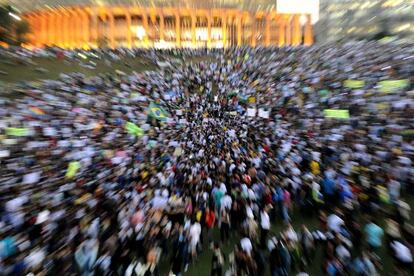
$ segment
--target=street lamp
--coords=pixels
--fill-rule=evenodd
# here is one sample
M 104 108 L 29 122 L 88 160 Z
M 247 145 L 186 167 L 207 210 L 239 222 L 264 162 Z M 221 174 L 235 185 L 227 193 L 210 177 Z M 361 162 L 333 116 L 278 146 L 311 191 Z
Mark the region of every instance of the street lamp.
M 13 18 L 18 21 L 21 21 L 21 18 L 17 15 L 11 12 L 7 13 Z

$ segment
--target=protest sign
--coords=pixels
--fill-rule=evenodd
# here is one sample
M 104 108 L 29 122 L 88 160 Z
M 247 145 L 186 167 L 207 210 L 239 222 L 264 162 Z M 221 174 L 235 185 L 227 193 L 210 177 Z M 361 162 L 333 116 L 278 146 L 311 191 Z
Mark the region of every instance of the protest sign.
M 361 80 L 347 80 L 345 81 L 344 82 L 344 86 L 348 88 L 354 89 L 361 88 L 365 86 L 365 81 Z
M 255 117 L 256 115 L 256 109 L 254 108 L 248 108 L 247 111 L 247 116 L 250 117 Z
M 408 79 L 404 79 L 400 80 L 393 80 L 381 81 L 378 83 L 379 87 L 379 91 L 383 93 L 388 93 L 393 92 L 399 89 L 403 89 L 409 86 L 410 83 Z
M 270 111 L 268 110 L 266 110 L 262 108 L 260 108 L 258 112 L 258 116 L 262 118 L 268 119 L 270 115 Z
M 40 179 L 41 172 L 39 171 L 30 173 L 24 175 L 23 180 L 23 184 L 32 184 L 37 183 Z
M 24 136 L 28 136 L 29 134 L 29 129 L 25 128 L 7 128 L 6 130 L 6 134 L 10 136 L 15 136 L 19 137 Z
M 11 156 L 10 155 L 10 151 L 8 150 L 0 150 L 0 158 L 3 158 Z
M 325 118 L 329 118 L 344 119 L 350 119 L 349 110 L 341 109 L 325 109 L 324 112 Z

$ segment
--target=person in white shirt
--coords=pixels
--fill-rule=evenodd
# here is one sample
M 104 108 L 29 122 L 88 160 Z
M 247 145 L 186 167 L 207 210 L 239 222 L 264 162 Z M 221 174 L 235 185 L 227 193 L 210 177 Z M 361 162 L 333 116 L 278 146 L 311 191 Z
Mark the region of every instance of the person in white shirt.
M 156 190 L 155 192 L 155 196 L 151 201 L 152 207 L 155 209 L 166 209 L 168 205 L 168 198 L 161 196 L 161 194 L 160 190 Z
M 396 270 L 400 273 L 402 273 L 399 275 L 405 275 L 404 271 L 411 268 L 413 263 L 413 256 L 411 252 L 409 247 L 407 247 L 403 242 L 396 240 L 390 243 L 390 245 L 394 252 L 394 256 L 397 262 L 396 266 Z
M 392 202 L 396 202 L 398 201 L 400 197 L 400 193 L 401 185 L 397 180 L 393 179 L 392 178 L 388 184 L 388 188 L 391 199 Z
M 227 194 L 225 194 L 221 200 L 221 208 L 226 210 L 230 210 L 232 205 L 232 201 L 231 197 Z
M 328 228 L 331 232 L 332 231 L 336 233 L 339 233 L 341 228 L 344 224 L 344 221 L 336 214 L 331 214 L 327 219 Z
M 270 219 L 268 214 L 268 210 L 269 208 L 267 205 L 260 213 L 260 222 L 261 232 L 260 245 L 263 249 L 266 246 L 267 236 L 270 229 Z
M 248 237 L 244 237 L 240 242 L 242 250 L 245 251 L 250 257 L 253 248 L 252 245 L 252 244 L 249 238 Z
M 197 246 L 199 242 L 200 238 L 201 230 L 201 226 L 199 222 L 195 221 L 194 221 L 189 230 L 190 240 L 190 251 L 193 257 L 196 257 L 197 253 Z

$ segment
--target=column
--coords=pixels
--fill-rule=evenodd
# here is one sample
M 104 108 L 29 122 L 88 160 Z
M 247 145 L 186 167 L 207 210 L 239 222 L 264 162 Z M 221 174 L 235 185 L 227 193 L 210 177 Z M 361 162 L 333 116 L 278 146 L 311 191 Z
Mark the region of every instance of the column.
M 210 48 L 211 48 L 211 30 L 212 20 L 212 16 L 211 14 L 207 14 L 207 28 L 208 32 L 207 41 L 207 47 Z
M 83 47 L 90 48 L 89 46 L 90 42 L 90 19 L 88 13 L 87 14 L 84 10 L 82 13 L 82 19 L 83 25 L 82 23 L 83 33 L 83 40 L 84 44 Z
M 253 15 L 251 29 L 252 27 L 251 47 L 256 47 L 256 15 Z
M 193 48 L 196 44 L 196 24 L 197 16 L 193 14 L 191 17 L 191 29 L 192 43 Z
M 53 39 L 52 43 L 53 45 L 57 45 L 59 42 L 59 37 L 60 29 L 58 27 L 59 16 L 56 11 L 53 11 L 52 18 L 52 35 L 53 33 L 52 39 Z
M 41 45 L 41 18 L 38 14 L 34 14 L 34 27 L 33 32 L 34 42 L 36 47 L 40 47 Z
M 292 37 L 292 45 L 294 45 L 296 46 L 301 44 L 302 37 L 301 34 L 301 28 L 299 18 L 299 14 L 298 16 L 297 14 L 293 16 L 292 23 L 293 24 L 292 28 L 293 32 Z
M 176 41 L 176 45 L 177 47 L 181 47 L 181 28 L 180 15 L 181 14 L 177 13 L 175 15 L 175 31 Z
M 111 48 L 114 49 L 116 47 L 115 34 L 115 21 L 114 16 L 112 12 L 109 12 L 109 43 Z
M 156 25 L 156 12 L 154 8 L 151 8 L 149 12 L 150 19 L 153 25 Z
M 42 47 L 42 19 L 41 14 L 37 13 L 36 14 L 36 30 L 35 34 L 36 38 L 36 46 L 38 47 Z
M 80 36 L 81 22 L 79 17 L 78 10 L 76 7 L 72 12 L 72 15 L 70 19 L 73 23 L 72 26 L 72 44 L 72 48 L 78 48 L 80 43 Z
M 84 44 L 84 27 L 85 29 L 83 14 L 81 10 L 79 8 L 77 11 L 78 24 L 77 27 L 78 34 L 77 47 L 79 48 L 83 48 Z
M 224 16 L 221 18 L 222 22 L 222 39 L 223 47 L 224 49 L 227 45 L 227 18 L 228 17 Z
M 70 43 L 69 32 L 70 32 L 69 27 L 70 29 L 69 22 L 69 16 L 68 16 L 65 11 L 64 14 L 62 16 L 62 21 L 63 19 L 62 26 L 62 33 L 63 47 L 67 48 L 67 46 L 68 48 Z
M 285 46 L 286 43 L 285 38 L 286 23 L 284 18 L 282 17 L 280 18 L 279 19 L 279 34 L 278 45 L 281 46 Z
M 51 12 L 46 12 L 47 28 L 46 35 L 47 39 L 46 39 L 48 47 L 49 46 L 53 45 L 54 41 L 54 24 L 53 19 L 54 21 L 53 13 Z
M 228 44 L 230 47 L 234 46 L 233 43 L 234 45 L 233 36 L 234 38 L 233 33 L 233 16 L 231 15 L 229 15 L 227 23 L 228 23 Z
M 159 37 L 161 41 L 164 41 L 164 34 L 165 30 L 164 32 L 165 26 L 164 27 L 165 23 L 164 20 L 164 16 L 161 12 L 160 17 L 160 27 L 159 31 L 160 33 Z
M 69 17 L 70 29 L 69 33 L 70 37 L 70 48 L 76 48 L 77 46 L 78 36 L 77 32 L 78 24 L 77 15 L 75 10 L 71 10 L 70 19 Z
M 132 48 L 132 32 L 131 28 L 132 24 L 131 15 L 128 9 L 126 12 L 126 17 L 127 29 L 126 34 L 127 40 L 127 44 L 128 48 Z
M 54 25 L 55 33 L 54 40 L 54 44 L 60 47 L 62 46 L 61 41 L 62 41 L 61 22 L 61 15 L 60 10 L 56 10 L 54 14 Z
M 53 27 L 53 14 L 52 12 L 48 12 L 46 13 L 47 21 L 47 29 L 46 33 L 47 35 L 47 43 L 50 47 L 53 43 L 53 38 L 54 34 Z
M 98 35 L 99 21 L 99 15 L 95 8 L 92 8 L 91 12 L 89 14 L 91 18 L 90 39 L 91 44 L 92 42 L 93 47 L 97 47 L 98 45 L 98 39 L 99 33 Z
M 306 45 L 308 46 L 313 44 L 313 32 L 312 28 L 311 15 L 307 15 L 307 22 L 305 23 L 304 38 L 304 45 Z
M 69 39 L 69 48 L 75 48 L 76 42 L 76 19 L 75 15 L 73 11 L 70 11 L 69 18 L 68 17 L 69 27 L 68 35 Z
M 286 23 L 286 32 L 285 36 L 286 38 L 286 43 L 287 45 L 291 45 L 292 43 L 292 29 L 291 18 L 289 15 Z
M 237 33 L 236 19 L 234 15 L 231 15 L 230 20 L 231 27 L 230 31 L 231 31 L 230 35 L 231 41 L 231 46 L 236 46 L 237 44 Z
M 41 43 L 42 45 L 46 45 L 47 43 L 47 18 L 45 13 L 43 12 L 40 13 L 40 18 L 41 24 L 40 22 L 41 28 Z
M 145 31 L 145 34 L 143 38 L 144 40 L 144 46 L 147 47 L 148 47 L 148 14 L 144 9 L 142 14 L 143 22 L 143 27 Z
M 265 31 L 265 46 L 267 47 L 271 46 L 271 32 L 270 34 L 271 16 L 269 15 L 266 16 Z
M 238 47 L 242 46 L 242 17 L 240 13 L 239 13 L 235 16 L 237 16 L 236 23 L 237 21 L 237 45 Z

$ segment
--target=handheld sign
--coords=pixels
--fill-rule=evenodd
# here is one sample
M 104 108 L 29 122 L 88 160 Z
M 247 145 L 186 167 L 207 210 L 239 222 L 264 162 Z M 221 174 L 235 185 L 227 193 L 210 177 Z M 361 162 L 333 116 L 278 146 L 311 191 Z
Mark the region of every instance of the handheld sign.
M 349 111 L 350 110 L 340 109 L 325 109 L 324 112 L 325 118 L 345 119 L 349 119 L 350 118 Z
M 385 93 L 394 92 L 394 91 L 399 89 L 403 89 L 409 86 L 410 83 L 408 79 L 404 79 L 400 80 L 393 80 L 381 81 L 377 84 L 379 84 L 379 91 Z
M 354 89 L 361 88 L 365 86 L 365 81 L 361 80 L 345 80 L 344 82 L 344 86 L 348 88 Z

